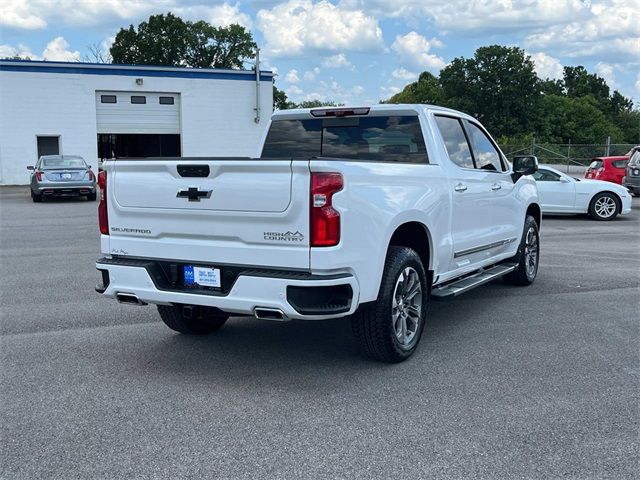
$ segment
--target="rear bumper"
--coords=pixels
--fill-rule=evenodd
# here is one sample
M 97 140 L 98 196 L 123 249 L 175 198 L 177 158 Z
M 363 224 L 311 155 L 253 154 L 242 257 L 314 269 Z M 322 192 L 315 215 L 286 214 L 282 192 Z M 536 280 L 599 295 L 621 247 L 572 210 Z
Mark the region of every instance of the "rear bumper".
M 226 292 L 199 290 L 195 293 L 180 287 L 167 286 L 159 277 L 155 262 L 149 261 L 115 259 L 101 259 L 95 265 L 102 275 L 102 284 L 95 288 L 98 292 L 109 298 L 116 298 L 120 295 L 133 296 L 140 302 L 155 304 L 178 304 L 208 306 L 216 307 L 229 314 L 246 315 L 255 315 L 256 309 L 280 310 L 286 319 L 323 319 L 343 317 L 354 313 L 358 305 L 359 293 L 359 284 L 353 275 L 343 274 L 322 276 L 292 272 L 289 276 L 282 273 L 248 269 L 239 272 Z
M 65 195 L 84 195 L 96 193 L 96 186 L 92 184 L 71 183 L 69 184 L 55 184 L 39 184 L 36 188 L 37 193 L 47 196 L 48 195 L 56 196 Z
M 623 181 L 623 186 L 633 193 L 638 194 L 640 193 L 640 177 L 628 177 L 627 175 Z

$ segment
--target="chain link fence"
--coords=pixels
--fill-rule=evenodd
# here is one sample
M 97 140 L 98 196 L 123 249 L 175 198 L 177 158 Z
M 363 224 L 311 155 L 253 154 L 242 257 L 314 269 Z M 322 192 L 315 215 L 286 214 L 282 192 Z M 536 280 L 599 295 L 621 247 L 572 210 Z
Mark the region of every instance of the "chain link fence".
M 632 144 L 613 144 L 609 143 L 593 144 L 562 144 L 540 143 L 534 141 L 527 145 L 519 144 L 503 144 L 499 146 L 511 162 L 515 155 L 524 155 L 531 154 L 536 155 L 540 163 L 549 164 L 566 172 L 579 173 L 583 172 L 594 157 L 609 156 L 624 156 L 636 145 Z

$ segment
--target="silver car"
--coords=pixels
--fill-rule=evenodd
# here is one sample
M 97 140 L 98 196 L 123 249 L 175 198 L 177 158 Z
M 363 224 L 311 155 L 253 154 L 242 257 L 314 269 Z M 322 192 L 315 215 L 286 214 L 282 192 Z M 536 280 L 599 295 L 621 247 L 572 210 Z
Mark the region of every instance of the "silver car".
M 95 201 L 97 196 L 96 177 L 91 168 L 82 157 L 70 155 L 49 155 L 41 156 L 35 166 L 28 166 L 27 169 L 31 171 L 30 189 L 33 202 L 41 202 L 43 197 L 60 196 L 86 196 L 89 201 Z

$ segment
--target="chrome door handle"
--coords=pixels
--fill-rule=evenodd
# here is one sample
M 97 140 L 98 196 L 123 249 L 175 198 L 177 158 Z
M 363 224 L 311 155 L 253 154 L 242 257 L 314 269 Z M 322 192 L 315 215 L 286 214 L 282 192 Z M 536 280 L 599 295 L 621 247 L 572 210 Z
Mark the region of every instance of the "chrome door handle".
M 491 190 L 496 191 L 501 189 L 502 187 L 498 184 L 496 183 L 491 186 Z
M 463 192 L 467 190 L 467 186 L 460 183 L 454 187 L 454 190 L 457 192 Z

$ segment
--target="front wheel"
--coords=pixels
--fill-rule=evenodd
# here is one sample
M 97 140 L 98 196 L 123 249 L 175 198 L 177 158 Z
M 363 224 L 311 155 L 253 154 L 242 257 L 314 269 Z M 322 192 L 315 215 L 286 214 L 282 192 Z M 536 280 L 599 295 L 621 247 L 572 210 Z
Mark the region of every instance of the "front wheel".
M 594 196 L 589 206 L 589 214 L 594 220 L 605 221 L 613 220 L 618 214 L 620 210 L 619 200 L 617 198 L 614 194 L 607 192 L 602 192 Z
M 517 264 L 516 269 L 503 277 L 506 283 L 521 286 L 526 286 L 533 283 L 537 275 L 539 260 L 540 243 L 539 238 L 539 229 L 537 223 L 533 217 L 528 215 L 525 220 L 522 238 L 516 255 L 513 259 Z
M 406 247 L 391 246 L 387 256 L 378 298 L 373 305 L 360 308 L 352 318 L 352 329 L 364 353 L 369 357 L 383 362 L 396 363 L 403 361 L 410 357 L 416 349 L 422 334 L 426 318 L 426 308 L 428 296 L 428 286 L 425 271 L 420 258 L 414 250 Z
M 171 329 L 184 334 L 201 335 L 208 334 L 218 330 L 224 325 L 228 318 L 228 315 L 220 313 L 218 309 L 207 307 L 184 305 L 158 305 L 157 309 L 164 323 Z

